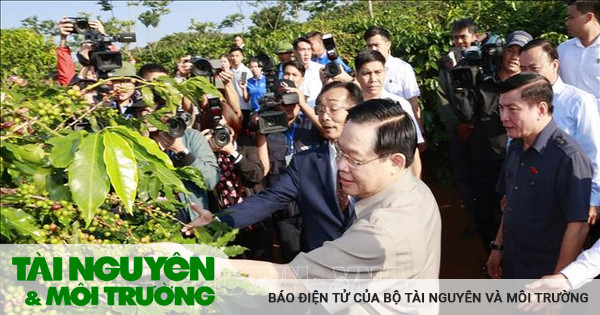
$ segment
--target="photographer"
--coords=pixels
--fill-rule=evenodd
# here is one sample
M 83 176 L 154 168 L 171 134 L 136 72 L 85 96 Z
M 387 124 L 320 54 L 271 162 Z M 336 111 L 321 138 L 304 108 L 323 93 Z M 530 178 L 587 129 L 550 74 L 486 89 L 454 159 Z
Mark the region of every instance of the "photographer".
M 304 96 L 302 92 L 298 87 L 302 86 L 304 83 L 305 67 L 301 62 L 295 61 L 291 61 L 284 64 L 283 67 L 283 79 L 292 81 L 296 87 L 292 87 L 288 88 L 289 92 L 297 93 L 299 96 L 299 106 L 304 116 L 308 118 L 313 125 L 318 129 L 321 134 L 323 134 L 323 130 L 316 114 L 313 108 L 308 105 L 307 101 L 307 97 L 302 97 Z
M 481 236 L 485 249 L 489 250 L 488 246 L 495 237 L 500 215 L 500 196 L 494 192 L 500 171 L 506 152 L 508 137 L 500 119 L 498 85 L 503 81 L 515 75 L 520 73 L 519 55 L 521 47 L 532 39 L 531 35 L 523 31 L 515 31 L 508 36 L 506 45 L 501 46 L 502 41 L 490 36 L 481 49 L 482 53 L 480 60 L 471 60 L 463 59 L 458 62 L 457 68 L 450 70 L 453 90 L 452 109 L 461 123 L 469 125 L 470 132 L 464 140 L 468 146 L 470 153 L 468 158 L 470 162 L 471 190 L 473 194 L 473 209 L 478 232 Z M 476 77 L 465 80 L 464 72 L 469 73 L 479 73 Z M 475 85 L 466 84 L 475 80 Z M 494 50 L 495 55 L 487 53 Z
M 237 117 L 231 108 L 227 106 L 221 106 L 217 111 L 216 116 L 211 117 L 217 124 L 211 129 L 206 129 L 202 131 L 216 156 L 217 162 L 222 174 L 213 194 L 216 200 L 211 208 L 213 212 L 224 210 L 243 201 L 247 197 L 257 193 L 264 189 L 264 168 L 258 157 L 256 143 L 256 126 L 250 126 Z M 267 261 L 272 261 L 272 220 L 268 218 L 263 221 L 241 230 L 236 239 L 236 243 L 249 249 L 242 257 Z
M 223 87 L 218 89 L 222 93 L 227 105 L 231 107 L 239 118 L 242 118 L 242 113 L 240 106 L 238 95 L 233 84 L 234 76 L 233 72 L 230 70 L 228 62 L 226 63 L 221 63 L 221 68 L 217 69 L 213 69 L 212 77 L 208 77 L 209 80 L 219 87 L 221 82 Z M 182 82 L 194 75 L 194 65 L 193 60 L 200 57 L 192 57 L 191 55 L 187 55 L 180 58 L 178 62 L 174 74 L 175 81 Z M 205 119 L 209 117 L 204 112 L 208 103 L 206 96 L 201 101 L 200 107 L 202 123 L 207 123 Z M 192 108 L 192 102 L 184 97 L 182 106 L 188 111 L 194 110 L 194 115 L 197 114 L 196 107 Z M 220 61 L 227 55 L 225 54 L 220 56 Z
M 454 22 L 451 32 L 452 32 L 453 49 L 439 61 L 440 69 L 438 80 L 437 97 L 438 95 L 438 113 L 440 120 L 445 128 L 448 141 L 448 150 L 452 171 L 452 177 L 459 191 L 462 204 L 466 210 L 468 221 L 468 226 L 462 234 L 463 237 L 468 238 L 472 236 L 476 231 L 476 224 L 475 215 L 473 207 L 473 198 L 470 170 L 470 152 L 468 142 L 468 137 L 472 131 L 470 125 L 460 122 L 454 112 L 453 108 L 450 103 L 452 102 L 453 89 L 450 74 L 450 70 L 455 67 L 462 58 L 462 52 L 473 45 L 478 45 L 480 38 L 478 31 L 478 27 L 474 20 L 469 18 L 465 18 Z
M 58 81 L 61 86 L 66 86 L 70 84 L 76 73 L 70 49 L 67 45 L 67 37 L 73 33 L 75 29 L 72 20 L 66 16 L 62 16 L 58 24 L 60 36 L 60 42 L 57 51 L 57 71 Z M 100 33 L 105 34 L 103 25 L 97 20 L 92 20 L 88 22 L 91 29 L 99 31 Z M 87 57 L 89 56 L 89 50 L 92 48 L 86 43 L 82 43 L 79 53 Z M 80 79 L 89 79 L 87 73 L 89 70 L 80 72 Z
M 269 173 L 268 181 L 269 185 L 277 181 L 284 173 L 292 158 L 296 154 L 324 142 L 318 131 L 306 116 L 300 115 L 301 105 L 304 101 L 304 97 L 291 80 L 280 80 L 275 87 L 275 99 L 281 105 L 277 106 L 278 110 L 286 113 L 288 130 L 284 132 L 273 133 L 265 135 L 259 135 L 258 140 L 259 155 L 264 167 Z M 274 215 L 275 225 L 278 232 L 284 261 L 290 261 L 300 250 L 300 239 L 302 223 L 296 203 L 292 201 L 286 209 L 282 209 Z M 297 93 L 299 103 L 285 104 L 282 101 L 284 94 Z M 293 71 L 290 67 L 297 69 L 292 65 L 284 67 L 285 71 Z
M 306 36 L 311 43 L 312 51 L 313 55 L 312 60 L 322 65 L 326 65 L 330 62 L 323 40 L 323 33 L 316 31 L 310 33 Z M 342 67 L 343 71 L 349 74 L 353 72 L 351 68 L 339 57 L 334 61 Z
M 178 137 L 171 135 L 167 132 L 159 131 L 155 126 L 149 126 L 149 137 L 156 141 L 161 149 L 168 154 L 174 166 L 179 167 L 188 166 L 192 166 L 198 169 L 202 175 L 207 190 L 214 189 L 219 178 L 219 168 L 215 157 L 210 146 L 203 135 L 197 130 L 190 128 L 185 128 L 182 135 Z M 203 190 L 193 183 L 188 181 L 183 181 L 185 188 L 190 192 L 189 194 L 179 193 L 179 197 L 180 201 L 188 204 L 194 203 L 203 207 L 208 207 L 208 200 L 207 191 Z M 133 116 L 140 118 L 153 112 L 155 109 L 149 107 L 142 102 L 137 102 L 129 109 Z M 179 219 L 184 222 L 189 222 L 194 219 L 198 214 L 189 207 L 180 212 Z M 162 118 L 163 122 L 167 122 L 174 117 L 170 114 Z

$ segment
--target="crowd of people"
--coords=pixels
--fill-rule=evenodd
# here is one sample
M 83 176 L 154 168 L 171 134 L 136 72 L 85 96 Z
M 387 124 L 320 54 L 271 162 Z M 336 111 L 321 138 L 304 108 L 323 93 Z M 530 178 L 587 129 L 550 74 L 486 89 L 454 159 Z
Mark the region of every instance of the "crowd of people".
M 324 69 L 331 62 L 323 41 L 324 35 L 316 30 L 291 42 L 279 42 L 273 52 L 279 60 L 272 74 L 264 73 L 263 59 L 245 55 L 243 37 L 236 36 L 232 47 L 219 56 L 220 68 L 214 79 L 223 97 L 205 96 L 198 108 L 185 98 L 180 107 L 197 120 L 178 137 L 152 128 L 149 134 L 171 158 L 175 166 L 194 166 L 204 175 L 205 190 L 186 182 L 189 193 L 178 196 L 191 207 L 181 210 L 179 218 L 187 224 L 181 232 L 190 235 L 195 227 L 219 220 L 242 230 L 235 241 L 249 249 L 242 257 L 265 262 L 239 261 L 238 267 L 261 266 L 259 274 L 308 278 L 333 278 L 340 269 L 347 276 L 366 278 L 438 278 L 441 255 L 441 218 L 434 195 L 420 179 L 423 167 L 420 155 L 426 148 L 419 97 L 420 91 L 412 65 L 392 55 L 392 36 L 385 27 L 374 25 L 364 32 L 365 49 L 356 55 L 353 70 L 343 58 L 334 59 L 340 70 L 332 77 Z M 489 255 L 486 268 L 492 278 L 535 278 L 559 273 L 579 256 L 589 231 L 593 243 L 600 235 L 596 220 L 600 212 L 600 1 L 570 1 L 566 26 L 572 38 L 556 47 L 550 40 L 533 38 L 526 30 L 515 30 L 506 36 L 506 41 L 496 41 L 496 34 L 480 32 L 474 20 L 467 18 L 456 21 L 451 30 L 454 47 L 440 62 L 439 87 L 439 116 L 447 132 L 453 176 L 473 230 L 478 232 Z M 108 73 L 116 92 L 110 104 L 124 115 L 139 118 L 160 108 L 160 104 L 146 104 L 136 88 L 136 82 L 149 81 L 168 75 L 180 82 L 194 76 L 194 57 L 182 56 L 173 72 L 158 64 L 143 64 L 136 73 L 134 66 L 124 61 L 122 67 Z M 61 44 L 58 50 L 58 77 L 60 84 L 82 86 L 100 79 L 91 65 L 76 73 L 65 38 L 73 31 L 73 22 L 64 16 L 60 22 Z M 270 108 L 285 114 L 284 132 L 261 132 L 260 122 L 271 90 L 274 94 Z M 472 65 L 472 59 L 462 57 L 475 49 L 483 53 L 484 65 Z M 227 129 L 230 136 L 224 144 L 215 139 L 216 125 Z M 77 54 L 79 61 L 90 60 L 90 47 L 83 44 Z M 273 267 L 272 262 L 287 263 L 293 272 L 287 273 Z M 221 108 L 216 122 L 209 113 L 214 105 Z M 88 91 L 90 104 L 100 101 L 95 91 Z M 90 20 L 90 27 L 103 32 L 101 23 Z M 276 260 L 273 249 L 278 247 L 282 256 Z M 472 83 L 464 74 L 473 74 Z

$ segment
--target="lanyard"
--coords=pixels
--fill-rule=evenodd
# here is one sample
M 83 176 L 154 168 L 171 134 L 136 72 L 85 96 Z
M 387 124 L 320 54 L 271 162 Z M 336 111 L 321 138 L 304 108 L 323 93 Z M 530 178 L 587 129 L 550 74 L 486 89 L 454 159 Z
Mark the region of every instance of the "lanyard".
M 292 155 L 294 152 L 294 137 L 296 129 L 298 125 L 298 121 L 295 121 L 292 126 L 292 127 L 288 129 L 285 133 L 285 134 L 287 137 L 287 151 L 288 155 Z

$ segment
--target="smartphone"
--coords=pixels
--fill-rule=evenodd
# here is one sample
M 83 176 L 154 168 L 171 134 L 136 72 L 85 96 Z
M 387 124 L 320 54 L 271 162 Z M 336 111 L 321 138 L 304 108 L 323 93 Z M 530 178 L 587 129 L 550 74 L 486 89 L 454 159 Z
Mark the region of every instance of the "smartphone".
M 247 78 L 247 74 L 246 72 L 242 72 L 242 79 L 241 77 L 242 82 L 246 82 Z

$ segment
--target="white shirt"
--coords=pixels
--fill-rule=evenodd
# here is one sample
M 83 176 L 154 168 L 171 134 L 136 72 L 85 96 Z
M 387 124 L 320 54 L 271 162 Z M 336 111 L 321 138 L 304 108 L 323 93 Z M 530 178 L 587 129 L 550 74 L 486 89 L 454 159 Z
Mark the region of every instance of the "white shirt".
M 559 59 L 560 63 L 559 73 L 564 82 L 579 88 L 592 94 L 595 96 L 598 109 L 600 112 L 600 36 L 588 47 L 584 47 L 579 38 L 573 38 L 563 43 L 558 46 Z
M 411 98 L 419 96 L 420 92 L 414 71 L 411 65 L 400 59 L 390 55 L 386 60 L 385 65 L 386 74 L 385 79 L 385 84 L 384 88 L 390 93 L 401 97 L 407 100 Z
M 573 289 L 577 289 L 587 283 L 600 274 L 600 239 L 589 249 L 580 254 L 575 261 L 571 263 L 560 272 L 569 280 Z
M 564 83 L 559 77 L 553 85 L 553 104 L 554 106 L 553 117 L 558 127 L 575 139 L 575 140 L 591 160 L 594 172 L 592 179 L 592 190 L 590 204 L 596 206 L 600 205 L 600 116 L 597 108 L 595 99 L 593 95 L 575 87 Z
M 243 92 L 239 85 L 239 81 L 241 81 L 243 72 L 247 73 L 246 76 L 246 80 L 247 80 L 252 77 L 252 74 L 249 68 L 242 64 L 241 64 L 236 68 L 238 69 L 230 68 L 234 75 L 233 81 L 233 85 L 235 89 L 235 90 L 238 95 L 241 109 L 244 110 L 250 110 L 250 106 L 249 102 L 244 101 L 243 96 Z
M 316 100 L 322 88 L 322 83 L 320 77 L 320 69 L 324 67 L 324 66 L 313 61 L 309 61 L 308 67 L 306 67 L 304 77 L 304 81 L 302 85 L 301 89 L 305 96 L 307 96 L 307 103 L 310 107 L 315 108 Z
M 381 95 L 380 98 L 383 99 L 391 99 L 391 100 L 399 102 L 404 110 L 408 113 L 412 120 L 415 125 L 417 136 L 417 143 L 423 143 L 425 142 L 414 114 L 411 104 L 405 99 L 401 97 L 383 90 Z

